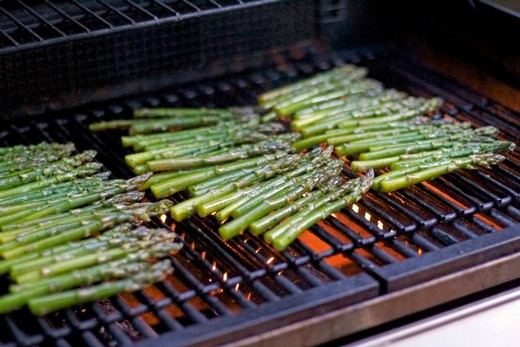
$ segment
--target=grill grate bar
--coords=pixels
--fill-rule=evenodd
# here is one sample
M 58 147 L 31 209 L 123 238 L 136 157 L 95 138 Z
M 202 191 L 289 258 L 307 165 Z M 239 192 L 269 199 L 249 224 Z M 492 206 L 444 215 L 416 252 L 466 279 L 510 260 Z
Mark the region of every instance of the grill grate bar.
M 497 209 L 490 209 L 489 214 L 502 224 L 503 227 L 510 227 L 518 224 L 519 223 L 511 218 L 510 218 L 499 210 Z
M 58 33 L 58 34 L 63 37 L 67 35 L 66 34 L 53 25 L 53 24 L 44 18 L 35 11 L 29 6 L 26 5 L 23 1 L 19 0 L 17 0 L 17 3 L 21 5 L 24 8 L 35 18 L 40 22 L 42 26 L 49 28 L 51 28 L 54 32 Z
M 103 0 L 95 0 L 99 3 L 105 7 L 110 11 L 117 15 L 118 15 L 119 18 L 123 19 L 129 23 L 131 24 L 135 24 L 135 21 L 131 18 L 113 6 L 109 4 Z
M 181 14 L 169 6 L 163 3 L 163 1 L 157 0 L 153 0 L 152 2 L 160 6 L 164 9 L 165 9 L 171 13 L 175 15 L 179 15 Z
M 476 238 L 480 236 L 472 230 L 467 226 L 460 220 L 454 220 L 450 225 L 456 229 L 459 232 L 463 234 L 469 238 Z
M 192 2 L 190 1 L 185 0 L 181 0 L 184 4 L 190 7 L 196 11 L 201 11 L 201 9 Z
M 86 343 L 85 344 L 91 347 L 103 347 L 103 345 L 95 335 L 90 331 L 86 331 L 81 334 L 81 336 L 82 340 Z
M 186 269 L 175 259 L 172 259 L 172 262 L 176 271 L 177 276 L 181 277 L 184 283 L 188 284 L 199 294 L 203 294 L 203 285 Z M 178 302 L 178 304 L 183 310 L 194 322 L 200 323 L 207 322 L 208 318 L 185 301 Z
M 508 195 L 509 200 L 513 199 L 517 200 L 520 198 L 520 194 L 517 189 L 510 188 L 515 185 L 518 189 L 520 185 L 515 183 L 514 181 L 510 182 L 510 185 L 507 185 L 498 180 L 494 178 L 486 172 L 478 170 L 473 173 L 483 180 L 488 181 L 490 187 L 496 188 L 501 190 Z M 501 204 L 504 205 L 510 202 Z M 503 201 L 505 199 L 500 199 Z
M 114 323 L 111 323 L 107 325 L 107 329 L 111 336 L 116 340 L 119 345 L 129 345 L 132 343 L 132 339 Z
M 134 3 L 133 1 L 129 0 L 125 0 L 126 4 L 127 3 L 133 8 L 149 17 L 154 20 L 158 20 L 157 16 L 156 16 L 144 8 Z
M 355 248 L 355 243 L 350 243 L 346 244 L 340 241 L 336 236 L 331 234 L 318 224 L 311 228 L 314 234 L 324 241 L 330 245 L 337 251 L 344 251 L 351 250 Z M 334 217 L 331 219 L 335 221 Z
M 69 22 L 72 23 L 83 31 L 89 34 L 90 30 L 90 29 L 85 26 L 80 22 L 75 19 L 57 6 L 48 0 L 45 0 L 45 4 L 51 8 L 59 14 L 65 19 Z
M 82 4 L 76 0 L 69 0 L 79 8 L 92 17 L 96 19 L 100 22 L 104 24 L 107 28 L 113 28 L 114 26 L 106 20 L 87 7 Z
M 501 201 L 499 197 L 487 190 L 477 185 L 470 180 L 461 173 L 454 172 L 450 175 L 450 179 L 456 184 L 465 188 L 463 189 L 481 201 L 481 203 L 479 206 L 479 210 L 483 211 L 492 208 L 494 204 L 496 204 Z
M 517 208 L 511 205 L 508 205 L 506 208 L 506 212 L 513 218 L 516 220 L 520 220 L 520 210 Z
M 399 232 L 408 233 L 416 230 L 421 221 L 420 217 L 405 208 L 398 202 L 391 198 L 377 192 L 369 192 L 359 204 L 366 207 L 367 209 L 376 213 L 384 220 L 395 227 Z M 396 210 L 398 213 L 412 221 L 412 224 L 404 224 L 395 217 L 392 212 L 388 212 L 379 207 L 381 203 L 385 206 Z
M 1 12 L 13 22 L 15 23 L 18 28 L 29 34 L 33 37 L 32 38 L 37 40 L 38 41 L 42 42 L 45 40 L 44 39 L 31 29 L 19 20 L 8 11 L 6 10 L 1 6 L 0 7 L 0 12 Z M 23 43 L 21 42 L 17 40 L 18 44 L 19 44 Z

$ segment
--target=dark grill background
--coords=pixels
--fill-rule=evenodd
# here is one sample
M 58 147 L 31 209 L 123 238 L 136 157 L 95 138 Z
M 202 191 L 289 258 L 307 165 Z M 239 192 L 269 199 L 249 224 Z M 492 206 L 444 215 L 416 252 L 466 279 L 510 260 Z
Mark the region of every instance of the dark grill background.
M 184 243 L 183 251 L 172 259 L 176 272 L 172 278 L 147 290 L 69 309 L 41 318 L 34 317 L 25 309 L 0 317 L 0 343 L 7 345 L 45 345 L 76 346 L 122 345 L 136 342 L 154 346 L 156 336 L 166 343 L 185 344 L 202 343 L 215 344 L 249 336 L 334 309 L 401 289 L 518 251 L 520 244 L 519 222 L 520 164 L 518 151 L 508 154 L 508 159 L 492 169 L 452 173 L 434 181 L 390 194 L 369 193 L 358 203 L 314 227 L 282 254 L 276 252 L 259 238 L 247 234 L 226 243 L 219 239 L 214 221 L 194 218 L 174 226 Z M 387 87 L 396 87 L 417 95 L 438 95 L 447 100 L 442 111 L 462 120 L 468 120 L 477 125 L 496 125 L 505 137 L 514 140 L 519 137 L 518 115 L 493 101 L 477 95 L 400 57 L 385 53 L 380 47 L 324 56 L 308 55 L 277 57 L 278 68 L 270 67 L 191 84 L 184 84 L 176 88 L 45 115 L 29 122 L 23 120 L 10 122 L 0 130 L 0 146 L 47 141 L 73 141 L 80 150 L 92 148 L 98 150 L 98 158 L 117 177 L 131 176 L 123 161 L 124 150 L 119 145 L 119 132 L 93 134 L 88 131 L 87 125 L 95 120 L 129 117 L 134 108 L 146 106 L 196 106 L 216 107 L 254 104 L 258 93 L 349 61 L 368 66 L 372 77 L 384 81 Z M 7 285 L 6 279 L 0 279 L 3 290 Z
M 173 73 L 176 83 L 193 80 L 265 64 L 266 54 L 276 54 L 277 50 L 290 44 L 315 38 L 317 34 L 315 3 L 311 0 L 294 1 L 248 0 L 177 1 L 173 0 L 151 1 L 136 0 L 58 1 L 0 1 L 0 105 L 0 109 L 23 108 L 25 113 L 41 113 L 46 108 L 57 109 L 90 101 L 104 100 L 145 90 L 157 89 L 170 84 Z

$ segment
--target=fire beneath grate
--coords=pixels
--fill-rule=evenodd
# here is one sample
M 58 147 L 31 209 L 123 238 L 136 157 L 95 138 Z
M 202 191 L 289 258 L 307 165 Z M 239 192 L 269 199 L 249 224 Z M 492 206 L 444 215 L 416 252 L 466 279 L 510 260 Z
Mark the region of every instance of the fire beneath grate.
M 216 344 L 242 338 L 316 315 L 404 288 L 512 253 L 520 248 L 520 233 L 514 228 L 520 221 L 520 160 L 518 151 L 509 154 L 505 161 L 492 169 L 452 173 L 434 181 L 389 194 L 370 192 L 360 201 L 307 231 L 285 252 L 279 253 L 254 235 L 244 235 L 226 243 L 219 238 L 215 221 L 195 218 L 175 225 L 165 218 L 163 222 L 178 233 L 184 245 L 182 252 L 172 259 L 176 272 L 173 277 L 146 290 L 66 310 L 41 318 L 33 317 L 26 309 L 0 316 L 0 345 L 33 345 L 88 346 L 169 343 L 184 345 L 197 343 Z M 275 68 L 266 69 L 137 97 L 96 105 L 4 126 L 0 131 L 0 146 L 47 141 L 73 141 L 79 150 L 97 149 L 99 159 L 118 178 L 132 175 L 123 162 L 124 150 L 119 144 L 119 132 L 95 134 L 88 131 L 88 124 L 96 120 L 128 117 L 136 107 L 164 106 L 217 107 L 254 104 L 257 93 L 349 61 L 368 66 L 372 76 L 385 82 L 387 86 L 426 96 L 439 95 L 446 100 L 443 112 L 478 125 L 496 125 L 509 140 L 518 139 L 518 115 L 489 100 L 481 98 L 454 84 L 395 57 L 376 58 L 370 51 L 356 55 L 348 54 L 318 58 L 307 58 Z M 5 291 L 8 281 L 0 277 L 0 288 Z

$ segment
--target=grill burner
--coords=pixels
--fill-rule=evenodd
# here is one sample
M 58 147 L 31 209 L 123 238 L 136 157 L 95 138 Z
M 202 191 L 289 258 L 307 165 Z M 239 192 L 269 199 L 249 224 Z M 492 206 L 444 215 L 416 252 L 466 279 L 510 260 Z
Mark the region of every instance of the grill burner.
M 277 253 L 259 238 L 244 235 L 226 243 L 219 238 L 214 221 L 195 218 L 175 225 L 175 231 L 181 236 L 184 247 L 180 254 L 172 259 L 176 271 L 174 277 L 147 290 L 69 309 L 41 318 L 34 317 L 25 309 L 0 317 L 0 343 L 7 346 L 34 345 L 86 346 L 173 343 L 180 345 L 195 344 L 207 345 L 228 342 L 248 337 L 336 309 L 376 302 L 375 307 L 386 308 L 402 290 L 442 276 L 454 276 L 462 270 L 496 262 L 520 249 L 519 227 L 520 163 L 518 150 L 493 169 L 450 173 L 432 182 L 389 194 L 371 192 L 358 203 L 314 227 L 282 254 Z M 30 122 L 11 122 L 0 131 L 0 145 L 28 144 L 44 141 L 73 141 L 79 150 L 94 149 L 98 151 L 98 159 L 117 177 L 132 176 L 123 161 L 124 152 L 117 132 L 95 134 L 88 131 L 88 124 L 97 120 L 129 117 L 134 108 L 159 106 L 198 107 L 218 107 L 254 104 L 258 93 L 307 76 L 334 66 L 352 62 L 370 67 L 371 76 L 384 82 L 387 87 L 395 87 L 420 96 L 438 95 L 447 100 L 442 110 L 460 120 L 468 120 L 478 125 L 496 125 L 509 140 L 519 139 L 519 115 L 473 93 L 398 56 L 384 55 L 374 49 L 316 58 L 312 56 L 298 61 L 289 61 L 280 69 L 272 68 L 239 74 L 142 96 L 113 101 L 40 117 Z M 477 276 L 479 283 L 455 290 L 453 296 L 468 290 L 474 291 L 520 277 L 518 257 L 514 257 L 516 270 L 486 279 Z M 359 322 L 345 327 L 343 334 L 351 333 L 374 325 L 358 315 Z M 402 315 L 422 308 L 404 298 L 397 304 L 403 306 Z M 448 295 L 422 304 L 430 307 L 455 298 Z M 489 271 L 504 269 L 501 262 Z M 5 292 L 6 280 L 0 278 L 0 285 Z M 396 317 L 389 314 L 387 320 Z

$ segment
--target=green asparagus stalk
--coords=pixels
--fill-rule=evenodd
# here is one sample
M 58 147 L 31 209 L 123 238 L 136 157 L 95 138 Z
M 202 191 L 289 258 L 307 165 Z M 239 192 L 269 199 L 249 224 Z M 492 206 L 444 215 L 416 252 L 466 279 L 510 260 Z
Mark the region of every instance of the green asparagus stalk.
M 134 118 L 144 118 L 167 117 L 174 117 L 178 118 L 185 117 L 202 116 L 213 115 L 217 116 L 221 115 L 230 116 L 231 112 L 226 109 L 195 108 L 143 108 L 134 110 Z
M 74 144 L 70 143 L 63 144 L 53 143 L 41 143 L 36 145 L 21 145 L 9 147 L 4 147 L 0 149 L 0 162 L 10 162 L 12 163 L 17 161 L 17 159 L 24 161 L 26 158 L 37 157 L 41 154 L 46 155 L 53 154 L 61 158 L 67 157 L 75 150 Z
M 188 217 L 197 211 L 197 206 L 203 203 L 211 200 L 219 196 L 222 196 L 239 189 L 265 180 L 277 174 L 285 172 L 292 169 L 302 158 L 298 155 L 287 155 L 274 163 L 261 168 L 254 172 L 245 175 L 238 180 L 202 195 L 184 201 L 172 207 L 170 211 L 171 215 L 175 220 L 180 221 Z
M 260 95 L 258 99 L 261 105 L 265 104 L 268 100 L 272 100 L 291 93 L 299 91 L 303 89 L 313 88 L 318 84 L 337 78 L 343 78 L 347 75 L 354 73 L 354 72 L 358 74 L 360 78 L 364 77 L 368 71 L 363 68 L 359 68 L 352 65 L 347 65 L 320 73 L 314 75 L 306 79 L 268 91 Z
M 339 173 L 343 165 L 342 165 L 335 171 L 324 170 L 318 173 L 305 175 L 302 177 L 297 177 L 289 181 L 287 188 L 280 190 L 268 197 L 265 201 L 261 202 L 242 213 L 236 218 L 231 221 L 226 223 L 219 228 L 219 234 L 226 240 L 238 235 L 247 229 L 252 223 L 270 212 L 286 205 L 291 201 L 299 198 L 304 194 L 312 190 L 316 186 L 331 178 Z
M 307 94 L 301 94 L 297 97 L 283 102 L 274 106 L 276 113 L 281 116 L 288 116 L 293 114 L 299 110 L 312 106 L 314 104 L 327 102 L 332 100 L 345 98 L 352 94 L 379 93 L 384 89 L 381 83 L 377 81 L 368 79 L 364 79 L 345 86 L 341 85 L 334 85 L 321 90 L 314 91 Z
M 25 222 L 18 222 L 7 224 L 1 227 L 0 238 L 9 237 L 8 235 L 18 235 L 34 228 L 39 228 L 48 227 L 58 223 L 72 222 L 78 220 L 82 217 L 87 217 L 94 214 L 108 213 L 120 210 L 129 209 L 133 209 L 133 204 L 142 200 L 144 196 L 144 193 L 135 191 L 131 191 L 124 194 L 117 195 L 111 198 L 93 203 L 93 204 L 77 209 L 73 209 L 66 212 L 39 218 L 34 220 L 30 220 Z
M 148 237 L 148 235 L 142 235 L 139 229 L 134 229 L 133 223 L 123 223 L 113 228 L 94 238 L 90 238 L 75 242 L 71 242 L 39 252 L 36 258 L 22 256 L 16 259 L 22 258 L 22 260 L 13 264 L 8 260 L 3 260 L 9 265 L 7 270 L 13 275 L 17 276 L 24 273 L 40 269 L 44 266 L 76 257 L 120 246 L 123 244 Z
M 15 274 L 11 273 L 11 276 L 17 283 L 22 284 L 36 282 L 41 279 L 55 276 L 73 271 L 76 269 L 81 269 L 109 262 L 110 261 L 123 258 L 134 252 L 144 249 L 152 248 L 158 245 L 162 250 L 164 244 L 171 244 L 175 238 L 175 234 L 164 232 L 156 233 L 148 240 L 142 240 L 131 242 L 119 247 L 112 248 L 99 252 L 95 252 L 91 254 L 82 255 L 69 259 L 64 259 L 59 262 L 46 265 L 43 268 L 19 274 Z
M 130 292 L 142 289 L 154 283 L 165 279 L 167 275 L 171 274 L 173 270 L 169 261 L 163 261 L 150 266 L 146 271 L 141 272 L 120 281 L 104 283 L 85 288 L 77 289 L 30 299 L 28 305 L 32 313 L 41 316 L 60 309 L 78 304 L 97 300 L 115 295 L 125 291 Z
M 236 171 L 240 171 L 251 168 L 260 167 L 269 163 L 273 163 L 286 155 L 286 152 L 278 151 L 272 154 L 267 154 L 260 156 L 240 160 L 233 162 L 218 165 L 214 165 L 207 168 L 199 168 L 179 171 L 184 173 L 183 175 L 175 176 L 172 178 L 153 185 L 150 187 L 152 192 L 156 198 L 164 197 L 186 189 L 190 186 L 194 185 L 220 175 Z
M 88 163 L 72 170 L 68 172 L 47 178 L 21 186 L 1 191 L 0 192 L 0 199 L 3 199 L 11 197 L 28 193 L 32 191 L 53 185 L 58 183 L 72 180 L 78 177 L 82 177 L 91 175 L 97 172 L 102 166 L 102 164 L 93 162 L 94 163 Z
M 150 216 L 159 215 L 167 212 L 172 205 L 171 201 L 163 200 L 149 205 L 145 208 L 132 210 L 131 212 L 107 216 L 93 221 L 82 226 L 65 231 L 57 235 L 50 237 L 0 253 L 3 258 L 10 259 L 14 258 L 28 252 L 39 252 L 65 243 L 82 239 L 90 236 L 98 232 L 112 228 L 117 225 L 135 220 L 146 221 L 150 221 Z
M 178 170 L 222 163 L 233 161 L 240 159 L 244 159 L 263 154 L 273 153 L 277 151 L 290 151 L 290 143 L 297 139 L 299 135 L 295 134 L 287 134 L 286 136 L 280 135 L 271 141 L 259 142 L 255 144 L 251 144 L 243 145 L 234 149 L 230 149 L 227 153 L 213 156 L 204 156 L 187 158 L 156 160 L 149 161 L 147 164 L 150 171 Z
M 74 271 L 75 276 L 65 275 L 51 279 L 53 281 L 46 285 L 34 286 L 27 286 L 21 291 L 0 297 L 0 314 L 10 312 L 20 308 L 27 304 L 30 299 L 77 287 L 82 285 L 111 280 L 116 279 L 121 277 L 121 271 L 127 274 L 126 276 L 133 275 L 146 270 L 150 264 L 145 262 L 129 263 L 123 263 L 120 261 L 116 261 L 109 264 L 103 264 L 106 266 L 102 266 Z M 38 281 L 37 284 L 45 281 Z
M 335 189 L 334 189 L 307 206 L 289 219 L 273 228 L 264 235 L 264 238 L 271 243 L 278 237 L 302 221 L 307 215 L 313 211 L 318 210 L 323 206 L 329 203 L 334 202 L 353 191 L 357 192 L 361 189 L 358 187 L 364 186 L 366 182 L 372 183 L 374 174 L 372 169 L 362 178 L 351 179 L 344 184 Z
M 358 184 L 353 187 L 352 191 L 338 199 L 323 204 L 318 208 L 309 207 L 303 210 L 291 218 L 283 232 L 272 239 L 272 244 L 278 251 L 282 251 L 287 248 L 289 244 L 293 242 L 301 233 L 319 221 L 323 220 L 333 213 L 340 211 L 343 208 L 359 200 L 362 196 L 371 186 L 374 175 L 373 171 L 369 171 Z M 266 236 L 270 234 L 272 238 L 275 233 L 270 231 Z M 276 231 L 275 227 L 272 231 Z M 319 200 L 323 201 L 323 198 Z
M 441 148 L 440 150 L 431 152 L 425 152 L 429 155 L 420 156 L 408 155 L 401 155 L 398 160 L 390 165 L 392 170 L 410 167 L 424 164 L 446 158 L 450 158 L 465 157 L 474 154 L 494 153 L 498 154 L 514 150 L 516 144 L 506 141 L 495 141 L 490 143 L 464 144 L 466 143 L 449 148 Z
M 279 189 L 283 189 L 287 180 L 311 171 L 327 163 L 332 152 L 332 146 L 322 151 L 319 147 L 306 154 L 302 159 L 303 164 L 297 166 L 283 175 L 279 175 L 271 180 L 259 185 L 258 188 L 254 189 L 241 197 L 220 210 L 215 216 L 221 223 L 226 220 L 232 215 L 237 216 L 241 213 L 241 209 L 248 209 L 260 203 L 263 198 L 268 196 Z M 209 212 L 208 206 L 212 208 L 219 203 L 220 199 L 228 199 L 228 196 L 216 198 L 199 205 L 198 210 L 201 215 Z
M 489 153 L 487 154 L 481 154 L 471 155 L 471 157 L 454 159 L 448 163 L 423 170 L 407 174 L 403 176 L 396 178 L 381 181 L 379 189 L 382 192 L 389 192 L 404 188 L 426 181 L 434 179 L 442 175 L 458 169 L 474 169 L 479 166 L 489 167 L 497 164 L 505 159 L 505 157 L 498 154 Z

